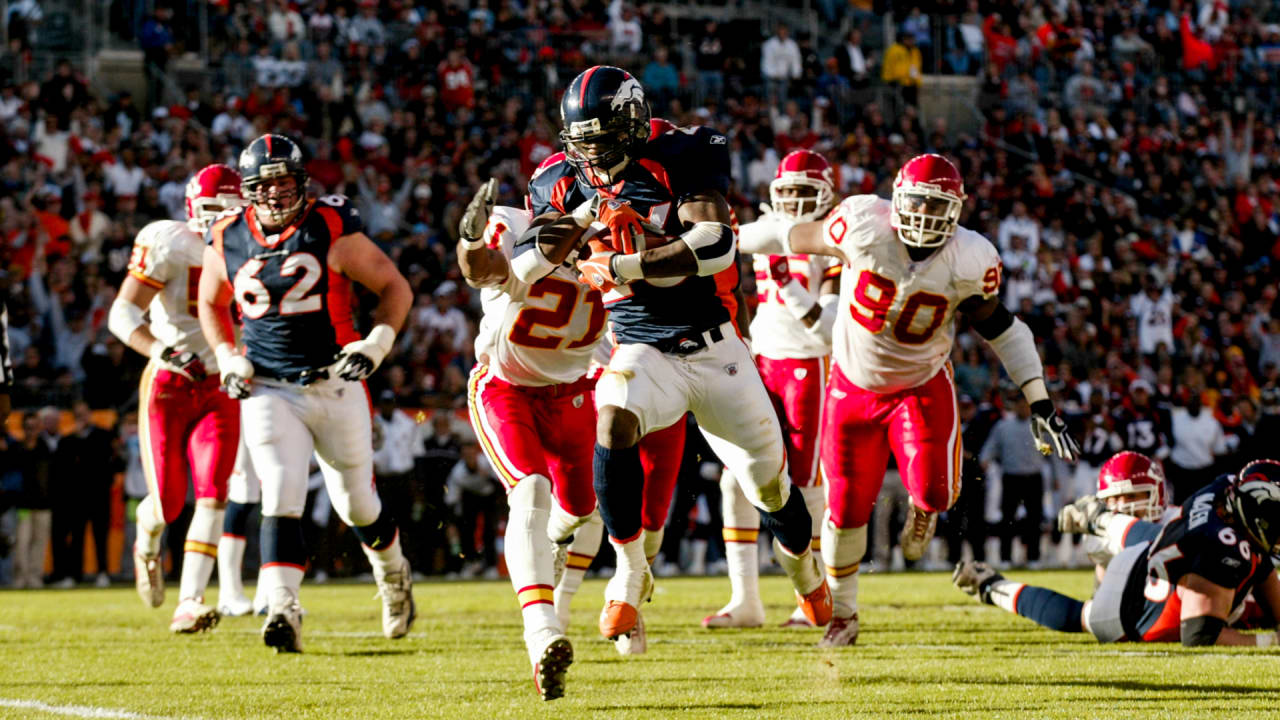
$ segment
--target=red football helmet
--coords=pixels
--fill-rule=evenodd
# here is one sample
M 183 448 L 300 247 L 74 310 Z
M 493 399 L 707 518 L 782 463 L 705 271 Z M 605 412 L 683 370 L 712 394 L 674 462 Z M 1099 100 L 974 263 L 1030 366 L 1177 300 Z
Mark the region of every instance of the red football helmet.
M 1126 514 L 1148 521 L 1158 521 L 1167 505 L 1165 475 L 1161 463 L 1140 453 L 1129 451 L 1124 451 L 1110 457 L 1100 469 L 1096 496 L 1105 501 L 1109 510 Z M 1123 496 L 1140 495 L 1141 497 L 1131 499 Z
M 201 232 L 205 231 L 217 215 L 225 210 L 245 205 L 246 201 L 241 194 L 242 176 L 235 170 L 223 164 L 213 164 L 205 167 L 196 173 L 186 185 L 186 206 L 190 223 Z
M 779 164 L 775 178 L 770 185 L 770 199 L 772 210 L 779 215 L 803 222 L 821 219 L 835 205 L 836 197 L 833 170 L 828 161 L 818 153 L 801 149 L 787 154 Z M 814 189 L 813 195 L 798 195 L 801 187 Z M 782 193 L 790 188 L 796 192 L 787 196 Z
M 923 154 L 915 157 L 903 165 L 896 177 L 893 187 L 891 224 L 904 244 L 916 247 L 937 247 L 943 245 L 956 231 L 965 197 L 962 178 L 956 166 L 946 158 L 936 154 Z
M 650 133 L 649 140 L 652 140 L 658 136 L 677 129 L 677 125 L 670 121 L 662 118 L 650 118 Z

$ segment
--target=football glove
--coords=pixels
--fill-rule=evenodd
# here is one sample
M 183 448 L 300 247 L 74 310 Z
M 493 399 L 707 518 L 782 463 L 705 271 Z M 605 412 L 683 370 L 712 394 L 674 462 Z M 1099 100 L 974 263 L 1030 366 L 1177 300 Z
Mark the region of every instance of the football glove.
M 620 283 L 612 268 L 612 260 L 618 253 L 601 240 L 594 238 L 588 241 L 588 247 L 591 254 L 586 258 L 578 261 L 576 265 L 580 273 L 579 280 L 602 293 L 606 293 L 613 289 Z
M 1066 423 L 1057 413 L 1050 400 L 1040 400 L 1032 404 L 1031 430 L 1038 450 L 1046 456 L 1054 454 L 1069 462 L 1075 462 L 1081 451 L 1077 441 L 1070 435 Z
M 497 192 L 497 179 L 491 178 L 483 184 L 479 190 L 466 207 L 459 225 L 459 235 L 466 249 L 476 249 L 484 245 L 483 234 L 494 205 Z
M 344 380 L 353 381 L 362 381 L 370 376 L 390 351 L 395 340 L 395 332 L 389 325 L 381 324 L 372 329 L 365 338 L 349 343 L 343 347 L 335 362 L 337 375 Z
M 1087 495 L 1080 498 L 1073 503 L 1062 508 L 1059 512 L 1057 520 L 1058 528 L 1060 532 L 1071 534 L 1093 534 L 1097 530 L 1099 518 L 1106 509 L 1105 503 L 1093 495 Z
M 787 255 L 768 255 L 769 271 L 769 277 L 780 287 L 787 285 L 792 279 L 789 268 L 789 263 Z
M 222 390 L 234 399 L 242 400 L 250 396 L 251 392 L 252 382 L 255 372 L 252 362 L 246 357 L 236 352 L 230 343 L 226 343 L 215 349 L 215 354 L 219 367 Z
M 180 351 L 172 347 L 162 346 L 158 341 L 153 347 L 152 357 L 170 371 L 177 373 L 196 383 L 202 382 L 208 375 L 205 367 L 197 354 L 190 351 Z
M 603 202 L 599 209 L 598 219 L 610 229 L 610 244 L 615 251 L 627 254 L 636 253 L 641 240 L 644 236 L 643 219 L 628 201 L 612 199 Z

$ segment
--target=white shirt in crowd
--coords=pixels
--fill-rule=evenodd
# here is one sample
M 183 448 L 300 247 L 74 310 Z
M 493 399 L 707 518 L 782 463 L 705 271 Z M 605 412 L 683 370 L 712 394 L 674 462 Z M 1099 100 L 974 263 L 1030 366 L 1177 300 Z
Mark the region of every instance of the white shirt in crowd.
M 414 324 L 417 328 L 429 330 L 433 335 L 445 330 L 452 332 L 455 349 L 461 351 L 471 342 L 469 334 L 465 315 L 457 307 L 451 307 L 442 313 L 432 304 L 415 310 Z
M 104 167 L 104 173 L 108 186 L 116 196 L 124 195 L 135 196 L 139 195 L 142 186 L 146 179 L 145 173 L 140 166 L 126 167 L 122 162 L 114 162 Z
M 446 504 L 456 507 L 460 505 L 463 492 L 486 497 L 492 495 L 499 487 L 492 469 L 486 457 L 482 454 L 477 454 L 476 468 L 473 470 L 468 467 L 464 459 L 460 459 L 451 470 L 446 483 Z
M 1168 349 L 1172 350 L 1174 341 L 1172 315 L 1174 300 L 1171 290 L 1167 288 L 1158 298 L 1153 300 L 1144 291 L 1132 296 L 1130 303 L 1130 311 L 1138 320 L 1139 350 L 1143 355 L 1155 353 L 1159 344 L 1164 343 Z
M 611 48 L 615 51 L 633 54 L 638 52 L 642 49 L 643 33 L 639 19 L 633 15 L 630 20 L 619 17 L 610 21 L 609 28 L 611 35 Z
M 375 415 L 374 421 L 379 427 L 383 441 L 381 447 L 374 452 L 373 459 L 376 472 L 380 474 L 404 474 L 413 470 L 415 458 L 422 454 L 422 445 L 417 424 L 402 411 L 395 410 L 390 420 L 386 420 L 380 412 Z
M 999 249 L 1003 252 L 1008 250 L 1011 246 L 1011 239 L 1015 234 L 1026 238 L 1026 249 L 1033 255 L 1037 252 L 1040 242 L 1040 225 L 1033 217 L 1026 215 L 1019 217 L 1011 214 L 1002 220 L 998 229 L 998 241 Z
M 1209 409 L 1204 408 L 1193 418 L 1186 408 L 1176 407 L 1171 412 L 1172 435 L 1173 447 L 1168 460 L 1184 469 L 1203 469 L 1213 464 L 1216 455 L 1225 453 L 1227 449 L 1225 437 L 1222 427 Z
M 800 77 L 802 66 L 801 56 L 797 43 L 789 37 L 784 40 L 775 35 L 769 38 L 763 45 L 761 66 L 763 76 L 767 79 L 779 80 Z

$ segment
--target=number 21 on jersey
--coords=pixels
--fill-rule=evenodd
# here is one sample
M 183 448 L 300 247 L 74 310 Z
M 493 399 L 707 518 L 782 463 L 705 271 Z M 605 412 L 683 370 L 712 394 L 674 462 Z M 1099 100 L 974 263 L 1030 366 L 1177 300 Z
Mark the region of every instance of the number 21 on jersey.
M 604 327 L 605 313 L 600 293 L 581 284 L 554 277 L 546 277 L 534 284 L 526 294 L 529 299 L 556 297 L 555 306 L 548 308 L 525 306 L 517 315 L 509 333 L 509 338 L 514 344 L 535 349 L 576 349 L 594 345 L 599 338 Z M 570 326 L 579 308 L 587 308 L 590 313 L 587 330 L 577 338 L 569 338 Z

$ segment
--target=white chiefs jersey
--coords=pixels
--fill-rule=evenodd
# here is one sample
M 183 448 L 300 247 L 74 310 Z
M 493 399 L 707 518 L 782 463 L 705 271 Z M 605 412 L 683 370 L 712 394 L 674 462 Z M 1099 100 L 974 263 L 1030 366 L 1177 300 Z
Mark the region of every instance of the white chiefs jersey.
M 148 307 L 151 333 L 166 346 L 196 353 L 207 368 L 217 368 L 214 356 L 202 332 L 197 315 L 198 290 L 205 244 L 202 235 L 183 222 L 168 220 L 151 222 L 141 230 L 135 240 L 128 268 L 129 274 L 142 283 L 158 290 Z
M 778 286 L 769 276 L 769 255 L 756 254 L 753 261 L 757 289 L 758 305 L 750 326 L 753 353 L 775 359 L 801 359 L 823 357 L 830 354 L 830 347 L 818 333 L 812 332 L 788 310 L 778 292 Z M 790 274 L 817 300 L 823 280 L 830 275 L 838 275 L 841 267 L 837 259 L 828 256 L 796 254 L 788 257 Z
M 847 197 L 823 224 L 823 241 L 841 250 L 846 261 L 842 271 L 840 309 L 833 333 L 833 352 L 837 366 L 852 383 L 867 390 L 884 393 L 920 386 L 937 374 L 949 358 L 955 337 L 954 315 L 959 304 L 971 296 L 994 297 L 999 291 L 1002 270 L 997 250 L 982 234 L 960 227 L 944 245 L 922 262 L 913 262 L 890 222 L 891 202 L 870 194 Z
M 481 294 L 483 314 L 475 345 L 477 359 L 501 379 L 516 385 L 541 386 L 573 382 L 584 376 L 605 329 L 606 313 L 600 293 L 575 279 L 568 269 L 562 266 L 531 285 L 518 280 L 511 271 L 503 284 L 483 289 Z M 490 247 L 499 250 L 510 260 L 515 242 L 531 223 L 531 214 L 521 209 L 495 206 L 484 233 Z

